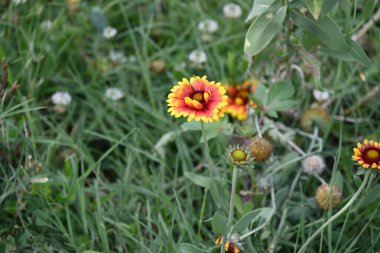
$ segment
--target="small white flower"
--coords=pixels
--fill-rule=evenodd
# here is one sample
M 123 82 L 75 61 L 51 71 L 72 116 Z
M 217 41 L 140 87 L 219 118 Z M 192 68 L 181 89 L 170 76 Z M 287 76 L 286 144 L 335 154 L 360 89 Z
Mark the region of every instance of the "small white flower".
M 124 97 L 124 92 L 118 88 L 107 88 L 106 92 L 105 93 L 105 97 L 108 99 L 115 101 L 119 100 Z
M 52 21 L 50 20 L 45 20 L 40 24 L 42 25 L 40 25 L 43 30 L 48 31 L 51 29 L 52 25 Z
M 199 31 L 207 33 L 213 33 L 217 31 L 218 29 L 218 25 L 217 21 L 216 21 L 212 19 L 205 19 L 201 21 L 200 21 L 198 25 L 198 27 Z
M 188 57 L 188 58 L 192 63 L 197 64 L 201 64 L 207 61 L 207 57 L 206 53 L 202 50 L 194 50 L 192 51 L 191 51 Z
M 241 16 L 242 15 L 242 11 L 241 6 L 235 3 L 231 2 L 226 4 L 225 4 L 223 8 L 223 12 L 225 17 L 228 18 L 237 18 Z
M 67 92 L 55 92 L 51 97 L 53 104 L 61 106 L 68 106 L 71 102 L 72 98 L 70 94 Z
M 111 38 L 115 37 L 115 36 L 117 33 L 117 29 L 113 27 L 109 26 L 108 26 L 104 28 L 103 31 L 103 37 L 107 39 L 111 39 Z
M 132 55 L 128 57 L 128 62 L 133 63 L 135 63 L 137 60 L 136 56 Z
M 176 71 L 180 71 L 185 69 L 186 67 L 186 63 L 184 62 L 180 62 L 174 66 L 174 68 Z
M 305 172 L 311 175 L 313 174 L 318 175 L 320 175 L 326 167 L 324 159 L 321 156 L 317 155 L 313 155 L 311 156 L 306 158 L 302 163 L 304 172 Z
M 28 1 L 26 0 L 13 0 L 13 2 L 15 5 L 24 4 Z
M 46 183 L 50 180 L 46 177 L 43 177 L 39 178 L 31 178 L 30 182 L 33 184 L 38 183 Z
M 127 59 L 122 51 L 117 51 L 111 50 L 109 53 L 109 57 L 112 62 L 120 63 L 124 63 L 128 60 Z
M 317 90 L 313 90 L 313 95 L 315 99 L 319 102 L 323 102 L 329 99 L 329 92 Z

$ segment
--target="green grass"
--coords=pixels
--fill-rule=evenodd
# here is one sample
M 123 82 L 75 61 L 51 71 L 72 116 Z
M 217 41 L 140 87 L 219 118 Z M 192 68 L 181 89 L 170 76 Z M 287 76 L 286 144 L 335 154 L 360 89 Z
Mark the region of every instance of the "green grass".
M 300 128 L 299 116 L 313 104 L 312 90 L 316 87 L 315 76 L 307 74 L 308 65 L 301 53 L 300 43 L 294 37 L 287 41 L 285 28 L 253 62 L 250 67 L 243 53 L 244 38 L 249 25 L 243 22 L 251 7 L 251 1 L 236 1 L 243 7 L 243 17 L 230 20 L 223 17 L 222 7 L 228 1 L 188 1 L 170 0 L 162 1 L 162 13 L 157 13 L 154 0 L 81 1 L 79 9 L 70 14 L 64 1 L 29 0 L 26 4 L 0 3 L 0 55 L 8 64 L 8 89 L 15 81 L 20 86 L 14 95 L 0 101 L 0 252 L 81 252 L 88 250 L 103 252 L 179 252 L 180 243 L 189 243 L 211 252 L 221 252 L 213 245 L 217 235 L 212 231 L 211 219 L 216 211 L 221 211 L 208 190 L 186 177 L 185 171 L 208 177 L 200 131 L 180 132 L 180 125 L 186 120 L 172 118 L 167 112 L 166 99 L 171 87 L 184 76 L 207 75 L 209 80 L 236 83 L 244 81 L 246 72 L 267 84 L 279 69 L 291 63 L 301 66 L 306 74 L 304 88 L 295 70 L 285 75 L 295 86 L 295 117 L 282 113 L 273 121 L 286 134 L 294 134 L 293 130 Z M 321 86 L 331 91 L 331 104 L 327 107 L 332 120 L 320 134 L 323 144 L 322 154 L 328 167 L 322 176 L 327 183 L 339 174 L 343 175 L 343 200 L 339 207 L 347 203 L 361 183 L 351 159 L 353 146 L 364 138 L 379 139 L 380 104 L 378 94 L 359 105 L 359 101 L 380 84 L 379 26 L 373 26 L 362 43 L 372 63 L 368 68 L 352 62 L 344 62 L 312 52 L 321 63 Z M 321 184 L 315 178 L 299 172 L 302 158 L 285 142 L 272 139 L 275 148 L 273 158 L 238 177 L 235 222 L 246 212 L 262 207 L 271 207 L 271 191 L 255 188 L 257 181 L 272 173 L 276 207 L 276 213 L 264 228 L 244 242 L 245 252 L 297 252 L 308 237 L 337 211 L 319 211 L 314 199 L 315 190 Z M 374 177 L 364 192 L 350 209 L 312 242 L 307 252 L 377 252 L 380 247 L 380 228 L 378 178 Z M 228 204 L 232 170 L 226 159 L 225 150 L 231 140 L 230 136 L 221 133 L 209 142 L 212 157 L 222 177 L 218 190 Z M 102 9 L 109 24 L 118 29 L 117 37 L 105 40 L 91 23 L 91 11 L 96 5 Z M 203 41 L 197 27 L 198 21 L 209 17 L 218 21 L 219 29 L 208 44 Z M 50 97 L 55 91 L 68 91 L 74 99 L 64 114 L 55 113 Z M 347 34 L 362 21 L 362 12 L 358 9 L 357 17 L 348 16 L 337 10 L 332 14 Z M 197 48 L 205 50 L 209 59 L 203 68 L 193 67 L 187 58 L 190 51 Z M 108 61 L 108 52 L 113 49 L 123 51 L 127 57 L 136 56 L 136 61 L 115 66 Z M 121 101 L 104 100 L 106 87 L 118 87 L 126 93 Z M 243 127 L 255 128 L 251 121 L 240 122 L 228 117 L 236 136 Z M 157 59 L 166 61 L 164 73 L 153 73 L 148 64 Z M 293 141 L 305 151 L 309 147 L 310 139 L 297 134 Z M 243 189 L 255 192 L 255 200 L 245 203 L 238 192 Z M 354 123 L 335 119 L 350 107 L 350 118 L 364 120 Z M 171 139 L 158 150 L 155 146 L 166 133 L 171 133 Z M 49 182 L 42 184 L 31 183 L 31 178 L 49 177 Z M 52 28 L 45 32 L 40 25 L 46 19 L 52 20 Z M 187 65 L 182 71 L 176 68 L 182 61 Z M 360 79 L 359 73 L 365 74 L 366 82 Z M 248 176 L 249 186 L 243 183 Z

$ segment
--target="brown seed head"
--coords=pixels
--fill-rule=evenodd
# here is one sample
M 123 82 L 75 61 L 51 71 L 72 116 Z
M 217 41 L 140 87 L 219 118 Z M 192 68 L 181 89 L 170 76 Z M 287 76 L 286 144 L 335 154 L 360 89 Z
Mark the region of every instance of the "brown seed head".
M 335 208 L 340 202 L 342 198 L 342 193 L 335 185 L 323 184 L 317 188 L 315 199 L 316 198 L 317 203 L 322 210 L 327 210 L 329 209 L 330 199 L 330 195 L 331 193 L 331 198 L 332 208 Z
M 256 137 L 254 138 L 253 138 L 249 145 L 249 148 L 251 152 L 251 154 L 255 161 L 260 162 L 266 161 L 271 155 L 272 153 L 273 147 L 271 143 L 266 139 L 264 138 Z

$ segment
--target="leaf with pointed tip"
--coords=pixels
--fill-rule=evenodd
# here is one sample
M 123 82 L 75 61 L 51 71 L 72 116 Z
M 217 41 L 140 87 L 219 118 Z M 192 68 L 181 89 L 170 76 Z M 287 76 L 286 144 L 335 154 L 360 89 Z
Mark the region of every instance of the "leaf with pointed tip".
M 283 21 L 286 15 L 287 6 L 281 6 L 275 13 L 267 12 L 263 13 L 254 20 L 249 28 L 245 38 L 244 51 L 246 55 L 252 56 L 256 55 L 262 51 L 272 40 L 276 33 L 277 33 L 281 30 Z

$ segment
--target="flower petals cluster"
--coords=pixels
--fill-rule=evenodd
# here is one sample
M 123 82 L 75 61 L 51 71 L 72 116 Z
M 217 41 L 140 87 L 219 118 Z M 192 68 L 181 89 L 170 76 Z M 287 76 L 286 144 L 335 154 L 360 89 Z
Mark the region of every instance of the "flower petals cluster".
M 380 143 L 373 140 L 368 141 L 370 140 L 365 139 L 363 143 L 364 144 L 358 143 L 357 142 L 357 147 L 353 148 L 354 154 L 352 157 L 361 167 L 366 168 L 380 169 Z
M 248 104 L 254 109 L 257 105 L 249 100 L 249 95 L 256 90 L 257 83 L 256 79 L 252 81 L 246 81 L 239 85 L 225 85 L 227 91 L 228 97 L 228 105 L 226 108 L 226 112 L 237 119 L 242 121 L 247 119 L 248 115 Z
M 225 4 L 223 8 L 223 12 L 225 17 L 228 18 L 232 19 L 233 18 L 237 18 L 241 16 L 242 15 L 242 11 L 241 6 L 235 3 L 231 2 L 226 4 Z
M 170 112 L 172 116 L 179 117 L 187 117 L 188 121 L 193 120 L 207 122 L 218 121 L 223 115 L 223 109 L 227 104 L 227 96 L 225 95 L 226 91 L 220 82 L 208 81 L 206 76 L 201 77 L 195 76 L 189 80 L 185 78 L 172 88 L 167 100 L 168 108 L 169 106 L 168 112 Z

